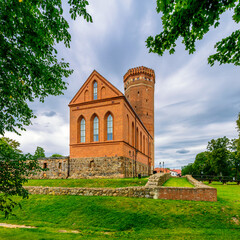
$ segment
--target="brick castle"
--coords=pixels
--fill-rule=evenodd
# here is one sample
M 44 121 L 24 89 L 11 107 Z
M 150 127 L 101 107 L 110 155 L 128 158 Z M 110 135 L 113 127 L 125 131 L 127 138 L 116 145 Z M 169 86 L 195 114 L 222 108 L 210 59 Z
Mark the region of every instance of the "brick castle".
M 70 112 L 70 156 L 65 158 L 40 159 L 39 161 L 43 168 L 49 168 L 46 172 L 37 174 L 32 178 L 80 178 L 103 177 L 131 177 L 140 174 L 144 176 L 152 174 L 154 166 L 154 94 L 155 74 L 153 70 L 145 67 L 138 67 L 127 70 L 129 71 L 123 77 L 125 94 L 122 93 L 95 70 L 91 74 L 73 98 L 69 104 Z

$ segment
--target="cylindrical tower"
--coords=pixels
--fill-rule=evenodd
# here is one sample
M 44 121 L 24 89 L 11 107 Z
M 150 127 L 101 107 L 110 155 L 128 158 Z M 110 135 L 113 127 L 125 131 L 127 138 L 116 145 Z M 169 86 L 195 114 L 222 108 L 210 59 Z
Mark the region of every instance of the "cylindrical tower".
M 142 66 L 130 69 L 128 71 L 124 76 L 124 85 L 125 95 L 127 99 L 130 103 L 141 120 L 153 138 L 152 146 L 151 149 L 151 153 L 152 161 L 154 161 L 154 95 L 155 75 L 154 70 Z

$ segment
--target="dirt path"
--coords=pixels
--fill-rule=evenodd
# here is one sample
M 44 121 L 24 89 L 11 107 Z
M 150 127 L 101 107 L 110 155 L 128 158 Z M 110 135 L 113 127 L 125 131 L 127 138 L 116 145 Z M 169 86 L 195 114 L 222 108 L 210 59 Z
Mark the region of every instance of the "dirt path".
M 33 226 L 20 225 L 10 224 L 4 223 L 0 223 L 0 227 L 13 228 L 37 228 Z

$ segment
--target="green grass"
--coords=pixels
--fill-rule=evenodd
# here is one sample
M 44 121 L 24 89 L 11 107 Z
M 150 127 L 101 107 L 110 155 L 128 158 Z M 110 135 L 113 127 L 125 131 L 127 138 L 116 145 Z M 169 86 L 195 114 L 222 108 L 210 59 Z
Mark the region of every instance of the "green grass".
M 104 187 L 111 188 L 125 187 L 132 186 L 143 186 L 147 183 L 148 179 L 149 178 L 140 178 L 142 179 L 134 178 L 122 178 L 118 179 L 44 179 L 28 180 L 28 182 L 24 185 L 27 186 L 38 186 L 59 187 L 79 187 L 96 188 L 100 188 Z
M 211 186 L 216 187 L 218 191 L 218 202 L 202 202 L 186 201 L 145 199 L 117 197 L 95 197 L 73 196 L 59 196 L 33 195 L 27 200 L 21 200 L 23 209 L 15 208 L 16 217 L 12 216 L 7 220 L 1 215 L 0 222 L 30 225 L 38 228 L 36 229 L 9 229 L 0 227 L 0 239 L 31 239 L 35 240 L 52 239 L 156 239 L 201 239 L 205 240 L 218 239 L 223 240 L 227 239 L 236 240 L 240 239 L 240 225 L 237 225 L 232 219 L 234 217 L 240 220 L 240 186 L 234 185 L 217 185 L 211 184 Z M 69 230 L 78 230 L 80 234 L 68 233 L 59 233 L 60 229 Z
M 172 177 L 166 181 L 163 185 L 163 186 L 168 187 L 195 187 L 187 180 L 188 179 L 184 177 L 178 178 L 172 178 Z

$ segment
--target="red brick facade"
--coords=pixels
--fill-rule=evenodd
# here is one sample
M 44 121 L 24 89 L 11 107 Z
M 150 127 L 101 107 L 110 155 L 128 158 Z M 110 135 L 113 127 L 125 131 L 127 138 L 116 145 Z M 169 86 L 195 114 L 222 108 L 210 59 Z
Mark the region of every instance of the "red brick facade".
M 91 157 L 95 158 L 102 157 L 127 157 L 143 164 L 148 168 L 149 173 L 152 172 L 154 164 L 154 144 L 153 140 L 154 134 L 154 84 L 155 80 L 154 71 L 144 67 L 136 68 L 135 75 L 127 73 L 124 78 L 125 86 L 129 80 L 130 83 L 125 91 L 127 98 L 116 88 L 102 76 L 98 72 L 94 71 L 92 73 L 71 101 L 69 105 L 70 109 L 70 159 L 75 158 L 87 158 Z M 131 82 L 132 77 L 136 77 L 136 81 Z

